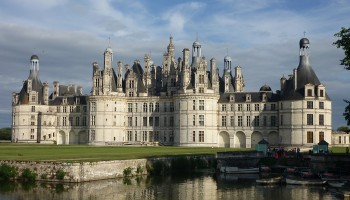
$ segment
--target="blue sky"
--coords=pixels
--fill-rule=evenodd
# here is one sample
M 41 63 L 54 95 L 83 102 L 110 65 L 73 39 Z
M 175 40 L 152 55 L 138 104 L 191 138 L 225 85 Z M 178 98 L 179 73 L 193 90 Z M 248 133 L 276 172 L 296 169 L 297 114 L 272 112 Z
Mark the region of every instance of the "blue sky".
M 326 86 L 327 92 L 333 102 L 333 129 L 346 124 L 342 115 L 345 105 L 342 99 L 350 99 L 350 71 L 344 70 L 339 61 L 344 56 L 343 51 L 331 45 L 336 39 L 333 35 L 343 27 L 349 27 L 350 12 L 350 1 L 346 0 L 244 0 L 181 1 L 167 0 L 143 0 L 139 1 L 121 0 L 88 0 L 84 1 L 70 0 L 9 0 L 0 2 L 0 58 L 1 62 L 0 85 L 0 127 L 7 127 L 11 125 L 11 92 L 19 92 L 23 82 L 29 75 L 29 59 L 32 54 L 37 54 L 40 59 L 40 77 L 42 81 L 48 81 L 52 92 L 52 82 L 58 80 L 62 84 L 78 84 L 84 87 L 84 93 L 88 94 L 91 89 L 92 62 L 96 61 L 102 66 L 102 55 L 105 48 L 110 44 L 114 52 L 114 62 L 121 61 L 125 64 L 132 64 L 135 59 L 142 60 L 145 53 L 150 53 L 156 65 L 160 65 L 171 34 L 174 38 L 176 57 L 180 57 L 183 48 L 191 48 L 192 43 L 198 38 L 202 45 L 202 54 L 208 59 L 215 57 L 220 67 L 222 74 L 223 58 L 228 54 L 233 60 L 233 65 L 240 65 L 245 79 L 246 91 L 258 91 L 266 82 L 274 91 L 279 89 L 279 78 L 292 74 L 292 70 L 298 66 L 298 42 L 304 35 L 309 38 L 311 45 L 311 64 L 321 82 Z

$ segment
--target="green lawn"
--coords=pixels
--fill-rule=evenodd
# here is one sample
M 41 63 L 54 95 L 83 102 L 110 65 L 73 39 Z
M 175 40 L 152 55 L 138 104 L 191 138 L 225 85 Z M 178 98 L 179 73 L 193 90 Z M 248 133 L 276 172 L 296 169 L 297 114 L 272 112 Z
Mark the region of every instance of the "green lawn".
M 158 147 L 123 147 L 101 146 L 73 145 L 52 145 L 30 144 L 22 144 L 0 143 L 0 160 L 11 160 L 34 161 L 67 161 L 71 162 L 90 161 L 115 160 L 145 158 L 166 156 L 187 155 L 210 155 L 218 153 L 216 152 L 229 151 L 241 151 L 252 150 L 250 149 L 215 148 L 204 148 L 200 147 L 196 148 L 178 147 L 166 147 L 162 146 Z

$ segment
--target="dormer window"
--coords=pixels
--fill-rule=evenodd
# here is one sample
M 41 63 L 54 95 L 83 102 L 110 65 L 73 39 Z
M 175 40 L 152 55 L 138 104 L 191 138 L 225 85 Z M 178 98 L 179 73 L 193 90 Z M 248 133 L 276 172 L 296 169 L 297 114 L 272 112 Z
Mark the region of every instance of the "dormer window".
M 312 89 L 307 89 L 307 96 L 313 96 L 312 91 Z
M 231 94 L 230 97 L 230 102 L 234 102 L 235 101 L 234 94 Z
M 67 98 L 66 97 L 62 99 L 62 103 L 65 104 L 67 104 Z
M 319 97 L 324 97 L 324 90 L 321 89 L 319 95 Z
M 246 94 L 246 102 L 250 102 L 251 100 L 251 95 L 250 94 Z
M 263 93 L 262 96 L 262 100 L 264 103 L 267 99 L 267 97 L 266 93 Z

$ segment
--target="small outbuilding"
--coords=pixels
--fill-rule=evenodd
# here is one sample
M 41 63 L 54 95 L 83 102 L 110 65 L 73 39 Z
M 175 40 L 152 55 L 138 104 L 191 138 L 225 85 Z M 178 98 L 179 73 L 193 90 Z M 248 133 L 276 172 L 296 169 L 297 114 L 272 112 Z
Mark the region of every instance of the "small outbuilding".
M 321 140 L 318 144 L 313 146 L 313 153 L 324 153 L 328 152 L 328 145 L 329 145 L 325 140 Z
M 266 155 L 268 150 L 269 144 L 265 139 L 262 139 L 261 142 L 260 140 L 256 146 L 256 151 L 259 151 L 264 153 L 264 155 Z

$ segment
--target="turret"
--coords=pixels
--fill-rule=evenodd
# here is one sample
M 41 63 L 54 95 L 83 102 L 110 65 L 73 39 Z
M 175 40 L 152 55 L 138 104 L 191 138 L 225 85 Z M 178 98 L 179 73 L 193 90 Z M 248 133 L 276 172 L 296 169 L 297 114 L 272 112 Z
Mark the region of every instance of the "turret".
M 121 93 L 122 91 L 123 93 L 122 82 L 122 69 L 123 65 L 121 61 L 118 61 L 118 73 L 117 78 L 118 76 L 117 81 L 117 91 Z
M 235 90 L 237 92 L 243 92 L 244 90 L 244 85 L 245 87 L 244 83 L 243 74 L 242 76 L 241 68 L 242 67 L 238 66 L 236 67 L 235 68 L 235 84 L 234 82 L 235 86 L 234 84 Z
M 52 99 L 54 99 L 59 96 L 59 82 L 58 81 L 54 81 L 53 84 L 53 94 Z
M 43 87 L 43 96 L 44 104 L 47 105 L 48 105 L 49 91 L 49 87 L 48 82 L 44 82 Z

